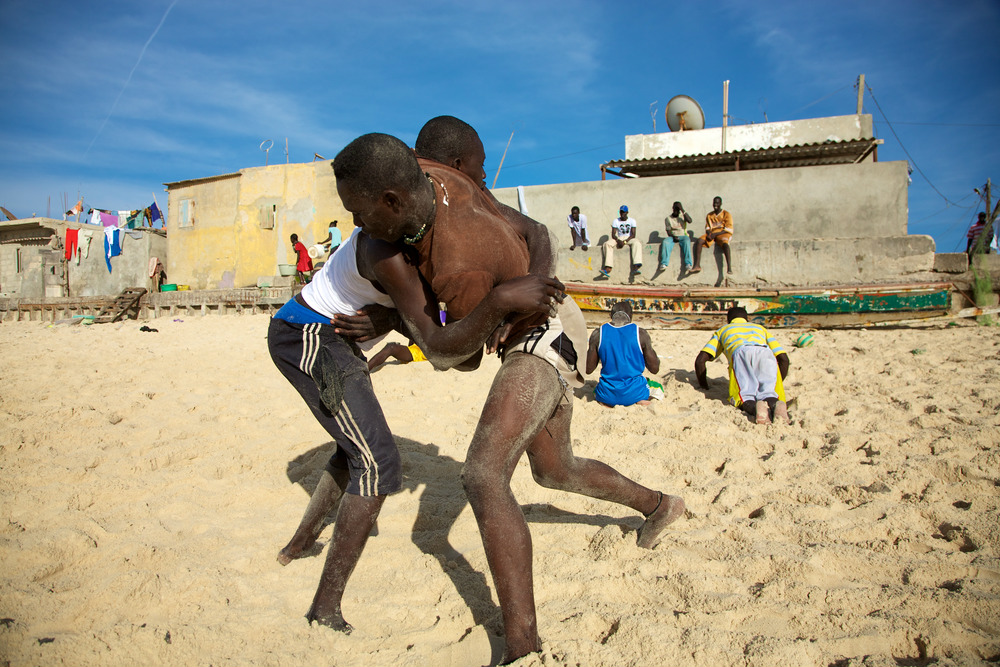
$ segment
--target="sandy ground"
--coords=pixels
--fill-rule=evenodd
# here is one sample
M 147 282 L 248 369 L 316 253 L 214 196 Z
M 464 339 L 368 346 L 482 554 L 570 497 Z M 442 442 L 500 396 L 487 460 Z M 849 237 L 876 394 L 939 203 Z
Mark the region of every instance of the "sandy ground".
M 0 665 L 487 665 L 500 654 L 500 618 L 478 532 L 458 479 L 465 451 L 497 363 L 489 359 L 477 373 L 437 373 L 426 363 L 386 365 L 372 377 L 404 457 L 405 489 L 389 500 L 346 593 L 345 616 L 357 629 L 348 637 L 304 621 L 326 553 L 279 567 L 274 558 L 296 526 L 331 443 L 269 360 L 265 343 L 267 316 L 230 315 L 145 322 L 81 327 L 29 322 L 0 324 Z M 537 487 L 523 460 L 512 483 L 534 535 L 537 611 L 544 650 L 519 665 L 837 665 L 968 665 L 997 663 L 1000 649 L 1000 328 L 963 323 L 952 327 L 819 332 L 814 347 L 791 350 L 792 426 L 758 427 L 723 402 L 725 365 L 709 364 L 709 394 L 694 389 L 692 364 L 707 332 L 651 332 L 662 366 L 666 399 L 649 407 L 605 409 L 584 389 L 576 402 L 573 426 L 576 454 L 602 459 L 642 483 L 684 496 L 689 510 L 652 552 L 634 546 L 640 517 L 627 508 Z M 777 331 L 786 345 L 798 332 Z

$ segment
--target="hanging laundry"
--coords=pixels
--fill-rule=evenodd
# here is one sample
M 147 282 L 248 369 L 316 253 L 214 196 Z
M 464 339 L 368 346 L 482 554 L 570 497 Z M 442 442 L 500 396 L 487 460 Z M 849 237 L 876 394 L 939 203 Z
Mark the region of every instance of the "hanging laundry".
M 138 226 L 141 226 L 142 216 L 142 211 L 138 210 L 125 211 L 126 212 L 124 225 L 118 225 L 128 229 L 134 229 Z
M 155 201 L 149 208 L 150 214 L 150 219 L 151 223 L 154 228 L 162 229 L 164 225 L 164 219 Z M 158 221 L 160 225 L 156 225 Z
M 84 199 L 80 198 L 73 208 L 65 212 L 65 216 L 78 216 L 82 213 L 83 207 L 83 200 Z
M 79 252 L 77 256 L 76 262 L 79 266 L 81 256 L 85 258 L 89 258 L 89 251 L 94 232 L 89 230 L 80 230 L 78 236 Z
M 90 209 L 90 217 L 87 224 L 90 224 L 100 226 L 103 224 L 100 215 L 100 211 L 96 209 Z
M 78 247 L 78 234 L 79 230 L 75 229 L 66 229 L 65 250 L 65 258 L 67 261 L 73 258 L 73 256 L 76 252 Z
M 121 255 L 121 231 L 116 227 L 108 226 L 105 230 L 105 238 L 104 242 L 105 248 L 105 257 L 109 273 L 113 272 L 110 260 L 112 257 Z
M 100 214 L 101 223 L 106 227 L 112 226 L 117 227 L 119 220 L 118 215 L 114 214 L 110 212 L 101 211 Z

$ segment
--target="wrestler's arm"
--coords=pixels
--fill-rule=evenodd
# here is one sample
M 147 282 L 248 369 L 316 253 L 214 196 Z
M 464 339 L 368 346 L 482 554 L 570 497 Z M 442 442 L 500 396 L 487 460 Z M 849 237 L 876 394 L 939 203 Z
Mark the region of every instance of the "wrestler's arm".
M 393 300 L 404 323 L 417 344 L 435 368 L 442 370 L 454 367 L 480 351 L 488 336 L 509 312 L 549 312 L 551 298 L 559 298 L 562 293 L 563 285 L 554 279 L 531 276 L 513 279 L 494 287 L 469 315 L 461 320 L 442 327 L 438 320 L 437 301 L 426 282 L 422 280 L 415 266 L 395 246 L 365 238 L 358 241 L 363 244 L 364 262 L 359 256 L 359 272 L 366 277 L 372 276 Z
M 525 239 L 529 253 L 529 273 L 545 277 L 552 277 L 554 270 L 554 261 L 549 234 L 545 226 L 529 217 L 522 214 L 518 210 L 499 202 L 488 189 L 482 190 L 494 203 L 511 226 Z
M 639 337 L 641 350 L 643 354 L 646 369 L 653 374 L 658 374 L 660 366 L 660 361 L 652 345 L 650 336 L 646 330 L 639 328 Z
M 553 277 L 554 271 L 554 259 L 550 236 L 545 226 L 517 210 L 498 201 L 488 189 L 483 188 L 484 194 L 497 206 L 504 218 L 526 242 L 529 254 L 529 274 L 545 277 Z M 490 337 L 487 346 L 488 353 L 494 353 L 501 343 L 505 342 L 515 322 L 522 318 L 514 317 Z
M 705 390 L 709 389 L 707 374 L 706 363 L 712 359 L 711 355 L 702 350 L 697 356 L 695 362 L 695 373 L 700 387 Z
M 592 332 L 589 342 L 586 364 L 586 374 L 589 375 L 595 371 L 599 362 L 600 326 Z
M 780 371 L 782 380 L 787 379 L 789 370 L 789 356 L 783 352 L 775 356 Z

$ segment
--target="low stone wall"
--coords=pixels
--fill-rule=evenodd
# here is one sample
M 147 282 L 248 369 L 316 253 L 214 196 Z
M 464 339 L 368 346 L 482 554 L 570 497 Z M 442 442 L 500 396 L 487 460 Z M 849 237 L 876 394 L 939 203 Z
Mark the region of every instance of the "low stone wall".
M 138 318 L 143 320 L 158 317 L 181 315 L 260 313 L 273 313 L 293 296 L 293 287 L 250 288 L 225 290 L 208 290 L 153 293 L 144 295 L 139 303 Z M 56 321 L 97 315 L 105 305 L 114 300 L 115 296 L 101 297 L 28 299 L 10 298 L 0 299 L 0 321 Z
M 656 285 L 682 284 L 690 287 L 783 285 L 804 286 L 904 281 L 911 275 L 932 272 L 935 268 L 934 243 L 930 236 L 915 235 L 886 238 L 749 241 L 734 240 L 731 245 L 733 275 L 726 275 L 723 256 L 714 246 L 704 250 L 701 262 L 702 273 L 681 275 L 681 249 L 675 245 L 666 271 L 658 272 L 660 241 L 644 244 L 642 269 L 639 275 L 630 278 L 630 261 L 627 249 L 615 250 L 614 267 L 608 280 L 600 276 L 602 257 L 601 244 L 571 251 L 565 245 L 558 247 L 556 275 L 563 281 L 629 283 L 646 282 Z

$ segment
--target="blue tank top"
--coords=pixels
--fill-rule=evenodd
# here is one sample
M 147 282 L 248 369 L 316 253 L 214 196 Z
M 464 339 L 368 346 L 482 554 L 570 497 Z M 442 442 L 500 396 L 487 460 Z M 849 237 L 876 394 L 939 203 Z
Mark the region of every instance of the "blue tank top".
M 649 398 L 649 389 L 643 373 L 645 366 L 645 360 L 641 349 L 638 326 L 633 323 L 620 327 L 615 327 L 610 324 L 605 324 L 601 326 L 598 353 L 602 365 L 600 378 L 594 396 L 602 403 L 613 406 L 618 405 L 628 406 Z

